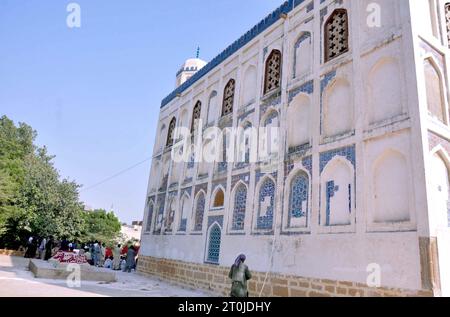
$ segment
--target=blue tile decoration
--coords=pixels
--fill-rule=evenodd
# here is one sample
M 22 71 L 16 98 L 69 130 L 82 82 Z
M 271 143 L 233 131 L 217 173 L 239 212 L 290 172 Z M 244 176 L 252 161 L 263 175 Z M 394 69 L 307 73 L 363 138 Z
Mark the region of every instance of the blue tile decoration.
M 275 10 L 232 44 L 196 73 L 184 83 L 177 88 L 165 98 L 162 100 L 161 109 L 185 91 L 195 83 L 232 55 L 274 24 L 281 18 L 283 14 L 287 14 L 292 11 L 295 7 L 304 2 L 304 0 L 287 0 L 280 7 Z
M 309 174 L 312 178 L 313 173 L 312 168 L 312 158 L 311 154 L 300 159 L 302 164 L 302 167 L 306 170 L 307 170 Z M 295 164 L 297 162 L 297 158 L 296 160 L 292 160 L 288 161 L 285 162 L 285 177 L 286 179 L 293 170 L 294 170 Z
M 309 142 L 307 143 L 293 147 L 289 147 L 288 150 L 288 154 L 290 155 L 294 154 L 298 154 L 301 156 L 302 153 L 306 153 L 307 151 L 311 150 L 312 147 L 310 143 Z
M 156 219 L 154 234 L 159 234 L 161 233 L 161 229 L 164 219 L 163 219 L 165 207 L 165 201 L 166 195 L 164 194 L 160 194 L 162 195 L 158 195 L 157 202 L 157 207 L 158 213 Z
M 294 89 L 289 92 L 289 103 L 300 93 L 312 94 L 314 91 L 314 82 L 315 81 L 311 80 L 299 87 Z
M 260 109 L 260 119 L 264 116 L 267 111 L 269 107 L 273 107 L 277 108 L 281 103 L 281 95 L 276 95 L 278 96 L 273 97 L 261 104 Z
M 236 231 L 240 230 L 244 230 L 245 218 L 246 207 L 247 201 L 247 188 L 244 184 L 240 184 L 236 190 L 235 193 L 234 202 L 233 215 L 232 226 L 232 230 Z
M 297 63 L 300 61 L 297 61 L 297 51 L 303 42 L 307 40 L 311 43 L 312 39 L 311 34 L 310 32 L 304 32 L 299 38 L 295 44 L 294 47 L 294 53 L 293 72 L 293 78 L 295 79 L 297 75 L 296 73 L 296 69 Z
M 206 194 L 208 187 L 208 183 L 201 183 L 203 184 L 199 184 L 195 186 L 194 195 L 197 196 L 197 195 L 202 189 Z
M 148 202 L 148 212 L 147 217 L 146 230 L 144 231 L 149 232 L 151 231 L 152 220 L 153 218 L 154 208 L 154 201 L 151 199 L 149 199 Z
M 223 226 L 223 220 L 224 216 L 210 216 L 208 219 L 208 228 L 212 226 L 211 225 L 215 223 L 215 222 L 219 224 L 222 228 Z
M 221 241 L 221 230 L 219 226 L 220 225 L 214 224 L 210 231 L 209 236 L 207 255 L 207 262 L 217 264 L 219 264 L 220 251 Z
M 242 173 L 244 174 L 234 175 L 232 176 L 231 185 L 232 188 L 240 181 L 244 182 L 248 187 L 249 185 L 250 177 L 250 173 Z
M 356 164 L 356 160 L 355 145 L 347 147 L 346 147 L 325 152 L 320 154 L 320 173 L 322 173 L 326 165 L 336 156 L 340 156 L 345 157 L 348 161 L 352 163 L 352 164 L 355 169 Z
M 273 224 L 275 204 L 275 183 L 270 179 L 266 179 L 260 188 L 259 193 L 258 217 L 257 220 L 257 230 L 264 230 L 273 229 Z
M 182 232 L 186 232 L 187 228 L 187 219 L 183 218 L 182 218 L 180 222 L 180 224 L 179 231 Z
M 264 122 L 264 127 L 268 127 L 267 126 L 272 124 L 276 118 L 277 120 L 278 118 L 278 113 L 277 111 L 273 111 L 268 115 L 270 116 L 267 116 Z
M 321 94 L 329 84 L 336 76 L 336 72 L 335 70 L 328 73 L 322 78 L 321 83 Z
M 192 187 L 186 187 L 188 188 L 183 188 L 181 191 L 181 192 L 180 196 L 182 197 L 186 194 L 190 196 L 191 196 L 192 191 Z
M 293 218 L 308 218 L 309 200 L 309 179 L 305 172 L 300 172 L 292 179 L 291 184 L 289 202 L 289 221 L 288 226 L 293 227 L 291 222 Z
M 335 186 L 335 182 L 334 181 L 330 181 L 326 183 L 326 226 L 330 226 L 330 216 L 331 206 L 330 201 L 331 203 L 331 198 L 334 197 L 335 193 L 339 191 L 339 187 L 337 186 Z
M 203 193 L 201 193 L 197 198 L 196 202 L 195 211 L 195 216 L 194 221 L 195 219 L 194 227 L 194 231 L 202 231 L 203 225 L 203 221 L 205 209 L 205 197 Z
M 268 173 L 262 172 L 259 170 L 257 170 L 256 173 L 255 177 L 256 183 L 260 183 L 258 182 L 265 176 L 269 174 L 270 175 L 276 180 L 277 178 L 278 173 L 279 172 L 275 171 L 271 173 Z

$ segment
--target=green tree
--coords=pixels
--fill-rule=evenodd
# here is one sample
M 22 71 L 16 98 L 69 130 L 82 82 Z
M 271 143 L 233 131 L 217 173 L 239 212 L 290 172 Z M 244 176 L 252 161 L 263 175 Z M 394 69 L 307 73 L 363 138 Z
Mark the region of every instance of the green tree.
M 85 226 L 83 236 L 83 241 L 87 242 L 94 241 L 100 241 L 104 243 L 111 244 L 117 241 L 120 234 L 121 228 L 121 224 L 119 220 L 113 212 L 108 212 L 102 209 L 98 209 L 93 211 L 84 213 L 84 220 Z

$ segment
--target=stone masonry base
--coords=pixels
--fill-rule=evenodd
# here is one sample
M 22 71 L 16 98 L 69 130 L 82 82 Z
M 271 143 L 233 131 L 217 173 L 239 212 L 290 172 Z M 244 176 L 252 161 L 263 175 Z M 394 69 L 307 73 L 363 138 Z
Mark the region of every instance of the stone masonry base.
M 434 293 L 430 290 L 423 290 L 419 291 L 389 288 L 370 288 L 366 285 L 352 282 L 317 279 L 273 273 L 256 272 L 252 271 L 253 276 L 248 285 L 251 298 L 261 296 L 265 297 L 397 297 L 401 296 L 432 297 Z M 183 286 L 210 291 L 221 296 L 228 296 L 230 289 L 230 282 L 228 278 L 229 268 L 225 267 L 204 264 L 188 263 L 179 261 L 149 257 L 139 255 L 138 270 L 141 274 L 156 276 Z

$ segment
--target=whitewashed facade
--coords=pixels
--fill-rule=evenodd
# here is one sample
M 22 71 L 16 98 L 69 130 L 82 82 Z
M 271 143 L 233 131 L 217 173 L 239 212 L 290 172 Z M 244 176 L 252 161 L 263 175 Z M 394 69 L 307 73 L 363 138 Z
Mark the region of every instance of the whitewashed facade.
M 177 88 L 162 104 L 147 195 L 140 255 L 183 262 L 229 266 L 239 253 L 246 253 L 248 264 L 253 271 L 279 273 L 302 277 L 366 283 L 373 267 L 380 268 L 381 286 L 412 290 L 432 290 L 436 296 L 450 296 L 450 235 L 448 202 L 449 190 L 450 146 L 448 72 L 449 53 L 447 1 L 431 0 L 312 0 L 290 0 L 260 23 L 206 66 L 199 60 L 189 60 L 189 67 L 198 67 L 199 71 L 184 83 L 191 74 L 178 73 Z M 268 125 L 279 127 L 282 158 L 273 172 L 265 174 L 260 163 L 174 163 L 171 159 L 171 127 L 180 126 L 197 129 L 192 118 L 201 118 L 207 127 L 259 127 Z M 274 73 L 280 72 L 279 82 L 267 72 L 270 67 Z M 277 55 L 281 63 L 277 69 Z

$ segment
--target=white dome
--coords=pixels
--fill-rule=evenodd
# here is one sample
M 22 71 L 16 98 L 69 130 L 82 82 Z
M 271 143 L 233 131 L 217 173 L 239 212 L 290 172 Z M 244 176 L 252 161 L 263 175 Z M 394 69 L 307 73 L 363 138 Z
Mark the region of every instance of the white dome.
M 188 69 L 197 68 L 197 70 L 201 69 L 202 68 L 207 64 L 206 62 L 200 59 L 197 58 L 187 59 L 186 61 L 181 68 L 184 69 Z

